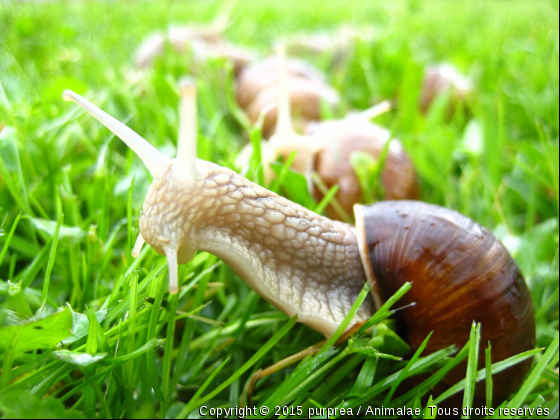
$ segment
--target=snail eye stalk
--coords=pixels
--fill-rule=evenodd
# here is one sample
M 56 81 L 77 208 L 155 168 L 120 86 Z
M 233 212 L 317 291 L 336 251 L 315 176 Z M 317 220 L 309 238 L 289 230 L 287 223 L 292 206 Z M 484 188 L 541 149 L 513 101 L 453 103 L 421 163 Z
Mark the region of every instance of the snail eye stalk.
M 166 157 L 147 141 L 127 126 L 106 113 L 81 96 L 70 90 L 66 90 L 63 94 L 63 99 L 67 101 L 73 101 L 84 109 L 125 143 L 133 150 L 146 166 L 154 178 L 158 177 L 164 167 L 170 163 L 170 159 Z

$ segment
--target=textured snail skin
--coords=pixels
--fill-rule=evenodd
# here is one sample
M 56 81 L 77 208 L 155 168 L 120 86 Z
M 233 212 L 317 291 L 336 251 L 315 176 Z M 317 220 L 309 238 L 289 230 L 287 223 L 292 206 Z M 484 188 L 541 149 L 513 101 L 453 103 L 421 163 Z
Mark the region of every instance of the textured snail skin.
M 491 342 L 493 363 L 534 348 L 535 334 L 534 312 L 529 290 L 517 266 L 503 245 L 485 228 L 458 213 L 441 207 L 413 201 L 379 202 L 372 206 L 360 206 L 356 213 L 356 218 L 362 218 L 364 237 L 360 238 L 369 264 L 368 276 L 374 280 L 382 297 L 389 298 L 405 281 L 413 281 L 413 287 L 399 303 L 405 304 L 416 302 L 415 306 L 397 314 L 407 340 L 415 350 L 430 332 L 434 331 L 426 349 L 430 353 L 453 344 L 462 347 L 468 340 L 472 321 L 481 323 L 481 346 L 479 366 L 484 366 L 484 348 Z M 493 376 L 495 400 L 498 404 L 520 386 L 532 362 L 528 360 Z M 444 378 L 447 383 L 455 383 L 465 377 L 465 363 Z M 477 386 L 477 393 L 484 394 L 484 384 Z
M 174 167 L 173 161 L 151 185 L 143 209 L 140 224 L 141 235 L 158 253 L 165 254 L 165 246 L 172 246 L 177 250 L 178 263 L 187 263 L 197 250 L 207 251 L 219 257 L 229 266 L 252 288 L 272 304 L 290 316 L 297 313 L 299 321 L 326 335 L 331 335 L 348 312 L 366 281 L 359 254 L 354 226 L 324 218 L 251 182 L 232 171 L 198 159 L 196 179 L 188 185 L 181 181 L 180 167 Z M 354 322 L 366 319 L 373 313 L 372 302 L 367 300 L 354 318 Z

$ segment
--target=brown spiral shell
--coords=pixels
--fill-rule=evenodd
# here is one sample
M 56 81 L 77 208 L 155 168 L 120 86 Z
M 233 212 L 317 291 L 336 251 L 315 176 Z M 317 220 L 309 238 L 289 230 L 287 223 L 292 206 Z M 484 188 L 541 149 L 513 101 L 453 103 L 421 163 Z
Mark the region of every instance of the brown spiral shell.
M 359 208 L 363 222 L 363 233 L 369 259 L 370 274 L 382 299 L 390 298 L 406 281 L 413 282 L 412 289 L 398 302 L 404 305 L 415 302 L 415 306 L 397 313 L 399 327 L 414 351 L 432 330 L 433 334 L 424 353 L 431 353 L 453 344 L 460 348 L 468 341 L 472 322 L 481 323 L 479 367 L 484 366 L 484 350 L 490 340 L 492 348 L 492 364 L 535 347 L 535 324 L 533 307 L 529 290 L 516 264 L 504 246 L 485 228 L 459 213 L 442 207 L 414 201 L 389 201 Z M 528 360 L 494 375 L 494 402 L 498 404 L 519 388 L 532 363 Z M 444 378 L 444 383 L 453 384 L 464 378 L 466 367 L 464 362 Z M 476 395 L 484 395 L 484 383 L 478 383 Z
M 325 185 L 329 188 L 338 184 L 339 189 L 335 197 L 342 207 L 348 214 L 352 214 L 353 205 L 359 202 L 362 195 L 362 189 L 352 165 L 350 157 L 353 152 L 360 151 L 369 154 L 374 158 L 378 158 L 390 137 L 389 132 L 383 128 L 368 121 L 350 120 L 330 121 L 312 124 L 308 132 L 330 137 L 323 148 L 315 156 L 314 167 Z M 389 200 L 418 199 L 419 195 L 417 176 L 411 161 L 398 140 L 391 140 L 382 175 L 382 182 L 385 193 L 385 198 Z M 340 215 L 330 206 L 326 209 L 328 217 L 340 220 Z M 324 195 L 316 188 L 314 192 L 316 200 L 321 200 Z
M 446 91 L 450 91 L 451 96 L 449 106 L 451 111 L 455 108 L 460 101 L 464 99 L 471 89 L 471 82 L 454 67 L 448 64 L 441 64 L 428 67 L 425 72 L 420 98 L 420 105 L 422 112 L 426 113 L 438 95 Z
M 263 135 L 266 139 L 274 132 L 277 116 L 277 106 L 280 95 L 280 90 L 278 82 L 279 76 L 278 70 L 279 64 L 277 58 L 271 57 L 249 65 L 241 72 L 237 81 L 237 88 L 236 99 L 240 107 L 245 110 L 250 120 L 256 123 L 262 110 L 267 112 L 263 125 Z M 339 99 L 338 93 L 326 84 L 321 74 L 311 66 L 299 60 L 289 58 L 285 61 L 290 95 L 290 103 L 295 126 L 300 132 L 307 122 L 320 119 L 322 102 L 334 108 L 338 105 Z

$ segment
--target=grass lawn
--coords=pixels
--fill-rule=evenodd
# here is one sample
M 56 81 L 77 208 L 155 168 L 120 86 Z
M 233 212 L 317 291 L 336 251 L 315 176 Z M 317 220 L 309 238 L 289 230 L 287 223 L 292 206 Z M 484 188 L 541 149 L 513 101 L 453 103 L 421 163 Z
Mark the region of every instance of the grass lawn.
M 331 339 L 318 353 L 305 350 L 325 338 L 280 312 L 251 290 L 217 257 L 202 252 L 178 271 L 183 288 L 179 295 L 167 293 L 167 261 L 146 245 L 137 259 L 131 258 L 141 207 L 152 177 L 136 156 L 98 122 L 61 98 L 64 89 L 75 90 L 138 132 L 165 154 L 174 157 L 178 123 L 178 79 L 188 73 L 196 79 L 199 93 L 198 157 L 236 170 L 235 157 L 247 141 L 247 129 L 233 100 L 234 86 L 229 64 L 219 59 L 194 64 L 191 57 L 169 54 L 158 60 L 152 70 L 140 73 L 131 64 L 135 48 L 146 35 L 171 23 L 210 22 L 220 10 L 219 1 L 154 2 L 0 2 L 0 186 L 0 412 L 9 418 L 34 416 L 104 418 L 198 418 L 199 408 L 270 407 L 267 417 L 306 416 L 312 408 L 347 408 L 364 415 L 365 407 L 418 408 L 415 418 L 431 418 L 425 404 L 442 405 L 447 397 L 466 388 L 465 401 L 471 397 L 474 380 L 526 357 L 534 358 L 533 367 L 521 390 L 507 401 L 509 408 L 547 408 L 550 418 L 558 418 L 559 176 L 559 30 L 557 1 L 385 1 L 263 0 L 237 2 L 225 37 L 265 55 L 277 37 L 303 31 L 334 30 L 347 22 L 374 29 L 373 42 L 359 42 L 342 66 L 330 69 L 327 56 L 314 60 L 344 100 L 337 118 L 350 109 L 364 109 L 385 99 L 397 98 L 398 107 L 376 120 L 402 141 L 419 174 L 422 200 L 453 208 L 490 228 L 516 258 L 531 291 L 537 320 L 537 350 L 491 366 L 470 365 L 467 379 L 437 397 L 431 389 L 449 368 L 476 350 L 478 330 L 474 328 L 466 348 L 410 356 L 408 346 L 396 334 L 387 306 L 373 318 L 374 332 L 362 333 L 336 347 Z M 450 116 L 446 95 L 439 97 L 426 115 L 420 112 L 418 101 L 425 66 L 442 62 L 451 63 L 475 81 L 475 91 Z M 313 209 L 317 206 L 298 177 L 293 174 L 274 189 L 291 199 Z M 258 380 L 254 373 L 301 352 L 301 361 L 280 363 Z M 412 387 L 401 382 L 420 373 L 430 373 Z M 258 182 L 257 161 L 246 176 Z M 527 412 L 516 418 L 535 418 Z

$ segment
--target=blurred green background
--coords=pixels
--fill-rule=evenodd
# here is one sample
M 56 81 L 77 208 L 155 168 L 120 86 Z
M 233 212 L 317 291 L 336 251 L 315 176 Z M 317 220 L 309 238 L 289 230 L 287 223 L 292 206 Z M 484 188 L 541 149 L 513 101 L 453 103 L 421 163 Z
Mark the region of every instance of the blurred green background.
M 6 124 L 0 134 L 0 299 L 5 308 L 21 315 L 34 313 L 45 299 L 52 310 L 68 301 L 76 312 L 83 313 L 90 302 L 96 310 L 109 302 L 109 314 L 99 325 L 104 332 L 126 319 L 132 285 L 137 280 L 139 312 L 145 298 L 158 296 L 159 285 L 165 283 L 164 259 L 147 249 L 135 266 L 129 253 L 138 230 L 137 218 L 151 178 L 138 159 L 105 128 L 60 97 L 64 89 L 73 89 L 128 125 L 169 156 L 174 155 L 178 122 L 177 80 L 186 74 L 195 77 L 199 90 L 199 157 L 233 168 L 236 155 L 246 142 L 247 134 L 233 105 L 234 83 L 228 62 L 218 59 L 195 63 L 191 55 L 166 54 L 144 73 L 133 68 L 133 53 L 145 36 L 168 25 L 211 22 L 224 6 L 220 1 L 118 2 L 4 2 L 0 2 L 0 124 Z M 313 62 L 340 93 L 344 104 L 334 117 L 341 117 L 349 109 L 363 109 L 386 99 L 397 99 L 398 107 L 376 120 L 400 139 L 419 173 L 422 200 L 456 209 L 492 229 L 514 255 L 529 283 L 537 313 L 538 345 L 547 346 L 558 332 L 559 104 L 559 44 L 558 3 L 554 1 L 386 1 L 263 0 L 237 2 L 224 37 L 266 55 L 277 38 L 301 32 L 333 31 L 345 24 L 374 31 L 372 41 L 358 41 L 348 58 L 336 69 L 329 66 L 329 56 L 315 58 Z M 105 343 L 110 354 L 129 355 L 153 338 L 167 337 L 166 352 L 154 352 L 159 376 L 175 371 L 171 384 L 163 378 L 166 397 L 161 413 L 178 404 L 175 414 L 221 361 L 231 358 L 217 378 L 227 378 L 279 329 L 285 320 L 213 257 L 201 253 L 181 274 L 200 283 L 190 293 L 166 303 L 186 312 L 213 301 L 198 312 L 203 319 L 184 323 L 162 315 L 158 329 L 115 347 L 117 341 Z M 99 389 L 62 400 L 82 412 L 133 416 L 132 397 L 146 414 L 155 412 L 155 399 L 140 384 L 152 383 L 141 373 L 115 380 L 128 386 L 119 391 L 108 386 L 105 403 Z M 418 104 L 425 67 L 435 63 L 451 63 L 474 81 L 474 90 L 450 117 L 444 95 L 423 115 Z M 59 397 L 83 380 L 33 352 L 15 359 L 15 366 L 27 366 L 13 377 L 40 396 L 53 393 Z M 265 367 L 318 341 L 321 337 L 298 324 L 258 366 Z M 241 396 L 249 374 L 245 373 L 219 395 L 216 404 L 233 405 Z M 287 184 L 282 193 L 309 206 L 312 198 Z M 261 400 L 283 381 L 282 371 L 259 388 Z M 7 280 L 22 285 L 13 295 L 25 298 L 28 308 L 9 296 Z M 94 408 L 84 408 L 84 398 L 98 398 Z M 232 328 L 219 334 L 223 327 L 207 320 L 217 320 Z M 39 385 L 44 375 L 51 375 L 50 386 Z M 146 325 L 153 316 L 148 313 L 137 325 Z M 189 362 L 178 366 L 190 347 Z M 557 405 L 557 392 L 545 395 Z M 137 358 L 134 367 L 142 367 L 145 359 Z M 133 270 L 140 276 L 128 284 Z M 59 383 L 64 391 L 51 391 Z

